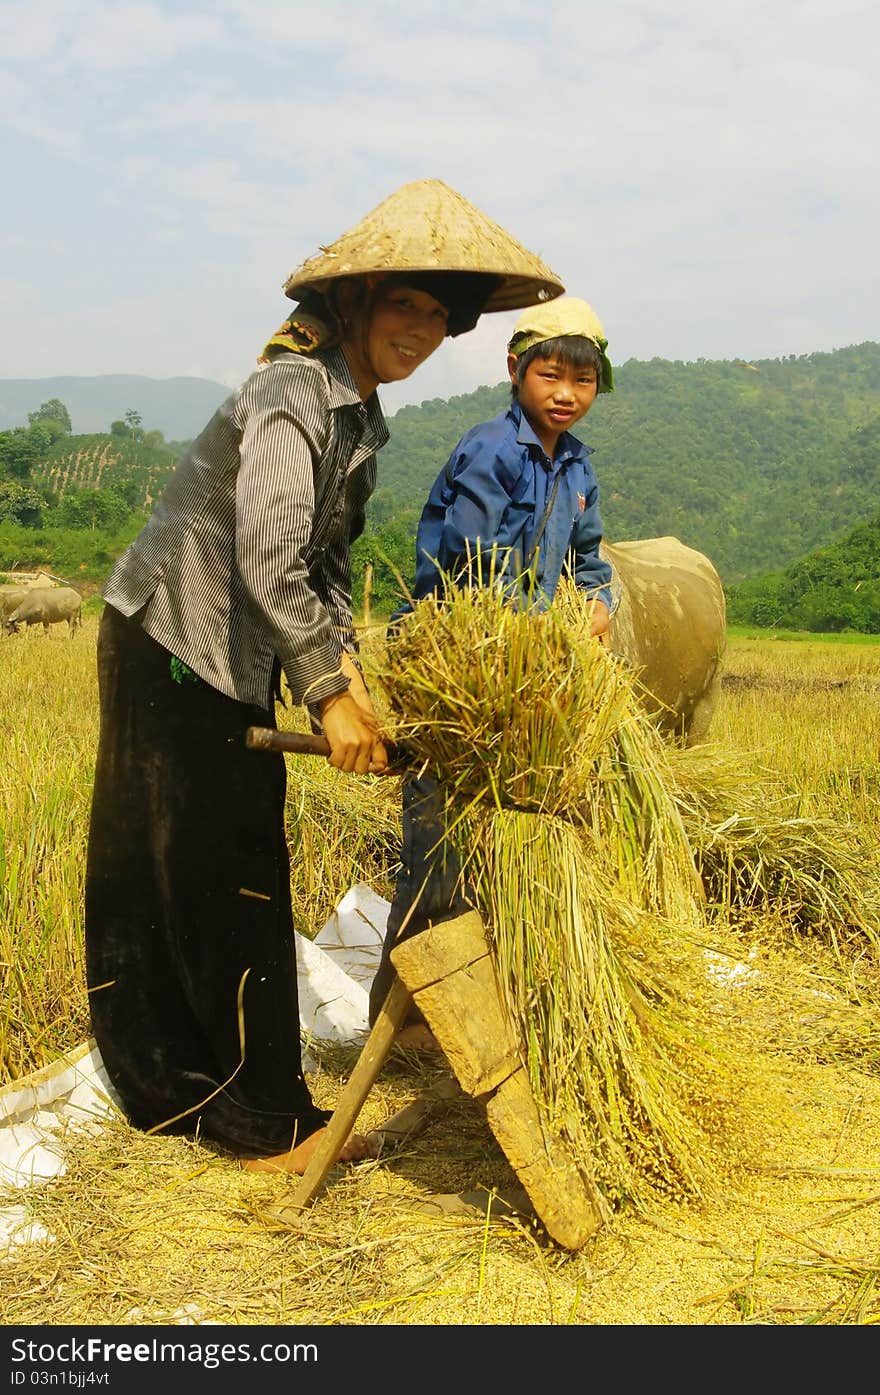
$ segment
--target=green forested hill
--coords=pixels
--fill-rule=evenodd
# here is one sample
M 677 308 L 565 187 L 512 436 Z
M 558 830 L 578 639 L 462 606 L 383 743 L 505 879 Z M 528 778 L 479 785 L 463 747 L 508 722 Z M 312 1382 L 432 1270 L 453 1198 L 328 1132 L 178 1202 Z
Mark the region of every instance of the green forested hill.
M 880 343 L 870 342 L 834 351 L 747 364 L 734 361 L 627 361 L 616 370 L 616 393 L 600 396 L 577 433 L 594 447 L 606 533 L 611 541 L 671 534 L 711 556 L 743 617 L 762 623 L 811 623 L 829 606 L 855 627 L 871 627 L 875 551 L 863 549 L 856 607 L 839 587 L 820 596 L 817 575 L 796 594 L 817 549 L 833 548 L 878 511 L 880 491 Z M 75 571 L 97 584 L 115 555 L 140 526 L 183 449 L 130 408 L 106 435 L 74 435 L 66 404 L 55 398 L 28 414 L 29 426 L 0 432 L 0 566 L 47 565 L 56 572 Z M 367 564 L 372 564 L 372 600 L 379 613 L 399 597 L 399 578 L 413 579 L 415 526 L 430 485 L 464 430 L 506 409 L 510 389 L 502 383 L 469 394 L 400 409 L 390 420 L 391 439 L 379 459 L 379 486 L 369 505 L 366 534 L 355 545 L 353 575 L 357 600 Z
M 78 585 L 94 586 L 104 577 L 115 556 L 144 522 L 151 507 L 171 475 L 185 442 L 167 442 L 159 429 L 144 431 L 139 414 L 130 408 L 124 420 L 113 421 L 110 433 L 73 434 L 66 404 L 52 398 L 29 415 L 29 426 L 0 433 L 0 569 L 43 567 L 76 578 Z
M 112 492 L 125 501 L 129 511 L 146 512 L 158 496 L 173 470 L 179 451 L 171 444 L 100 434 L 63 436 L 33 470 L 33 480 L 45 486 L 50 497 L 59 505 L 66 505 L 69 513 L 74 504 L 83 507 L 88 496 L 96 495 L 106 497 Z
M 867 633 L 880 633 L 880 512 L 871 519 L 857 527 L 839 541 L 811 553 L 788 567 L 728 588 L 728 619 L 732 622 L 823 632 L 833 632 L 849 629 Z
M 838 537 L 875 511 L 880 493 L 880 344 L 871 342 L 831 352 L 744 364 L 733 361 L 627 361 L 615 372 L 616 393 L 601 396 L 576 433 L 594 447 L 607 535 L 612 541 L 671 534 L 707 553 L 730 584 L 796 559 Z M 390 420 L 391 440 L 380 458 L 380 489 L 371 506 L 375 518 L 387 519 L 392 499 L 395 511 L 420 506 L 436 473 L 464 429 L 503 410 L 510 397 L 506 385 L 500 385 L 468 395 L 402 409 Z

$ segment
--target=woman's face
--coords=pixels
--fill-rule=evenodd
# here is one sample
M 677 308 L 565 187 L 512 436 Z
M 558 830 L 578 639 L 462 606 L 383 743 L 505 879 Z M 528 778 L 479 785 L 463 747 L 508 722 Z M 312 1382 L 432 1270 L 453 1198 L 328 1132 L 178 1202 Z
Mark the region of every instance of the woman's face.
M 371 378 L 375 385 L 404 380 L 440 346 L 447 332 L 448 310 L 427 292 L 394 282 L 385 288 L 381 282 L 364 332 L 346 338 L 345 349 L 356 377 L 366 384 Z

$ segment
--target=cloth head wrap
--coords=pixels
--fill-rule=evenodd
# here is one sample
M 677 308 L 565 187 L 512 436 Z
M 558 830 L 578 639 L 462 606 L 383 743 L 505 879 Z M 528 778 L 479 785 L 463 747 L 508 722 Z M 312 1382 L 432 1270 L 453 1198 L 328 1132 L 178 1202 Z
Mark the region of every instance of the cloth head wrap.
M 307 354 L 338 345 L 342 336 L 343 327 L 340 319 L 330 303 L 319 293 L 307 290 L 285 320 L 267 342 L 258 358 L 258 363 L 269 363 L 282 351 Z
M 524 311 L 517 322 L 508 345 L 508 352 L 517 358 L 540 343 L 553 339 L 572 336 L 586 338 L 598 348 L 602 368 L 600 392 L 613 392 L 613 369 L 607 354 L 607 341 L 602 324 L 596 313 L 586 301 L 573 297 L 561 297 L 548 303 L 533 306 Z

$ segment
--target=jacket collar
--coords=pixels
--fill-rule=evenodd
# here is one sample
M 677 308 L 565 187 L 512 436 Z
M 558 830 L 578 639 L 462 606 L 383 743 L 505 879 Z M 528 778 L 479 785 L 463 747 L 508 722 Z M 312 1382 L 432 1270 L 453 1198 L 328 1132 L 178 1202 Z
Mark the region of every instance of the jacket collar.
M 542 459 L 547 460 L 546 451 L 533 429 L 518 401 L 513 401 L 507 414 L 517 427 L 517 443 L 529 447 L 534 447 L 540 452 Z M 591 455 L 594 448 L 586 445 L 569 432 L 562 432 L 559 439 L 559 448 L 553 463 L 554 467 L 573 459 Z

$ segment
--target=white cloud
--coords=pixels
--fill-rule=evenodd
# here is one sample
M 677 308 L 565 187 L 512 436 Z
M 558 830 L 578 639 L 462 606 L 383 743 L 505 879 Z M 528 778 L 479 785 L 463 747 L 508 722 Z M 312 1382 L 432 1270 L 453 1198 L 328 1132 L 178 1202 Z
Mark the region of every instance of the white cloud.
M 109 69 L 123 73 L 174 59 L 193 47 L 201 48 L 223 36 L 222 27 L 211 13 L 192 6 L 188 14 L 183 4 L 169 8 L 144 0 L 42 0 L 38 7 L 25 0 L 6 0 L 0 15 L 0 49 L 10 66 L 49 62 L 70 72 Z
M 118 326 L 136 322 L 142 332 L 125 342 L 126 368 L 159 376 L 188 372 L 235 382 L 283 311 L 282 281 L 301 259 L 334 238 L 406 179 L 442 177 L 544 258 L 573 292 L 591 300 L 606 321 L 616 359 L 660 354 L 684 358 L 803 352 L 875 336 L 880 310 L 873 244 L 878 212 L 875 143 L 880 107 L 874 70 L 880 27 L 877 8 L 854 0 L 743 0 L 735 11 L 696 0 L 627 2 L 478 0 L 468 4 L 283 0 L 45 0 L 39 7 L 9 0 L 0 9 L 0 121 L 7 127 L 8 202 L 5 252 L 10 282 L 0 376 L 46 376 L 57 371 L 58 338 L 37 330 L 36 306 L 51 318 L 60 285 L 81 372 L 119 370 Z M 407 384 L 387 391 L 388 403 L 456 393 L 504 376 L 502 317 L 496 315 L 443 349 Z

